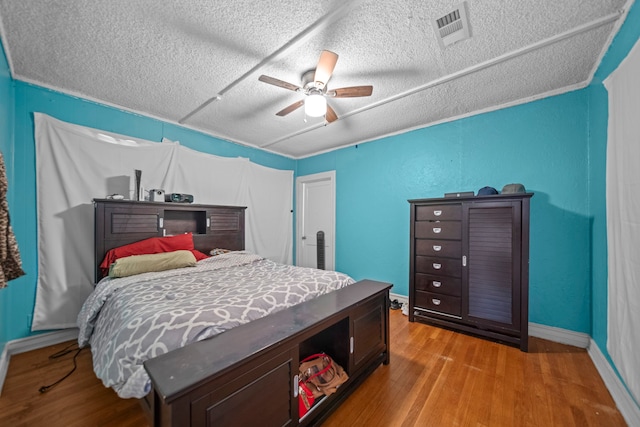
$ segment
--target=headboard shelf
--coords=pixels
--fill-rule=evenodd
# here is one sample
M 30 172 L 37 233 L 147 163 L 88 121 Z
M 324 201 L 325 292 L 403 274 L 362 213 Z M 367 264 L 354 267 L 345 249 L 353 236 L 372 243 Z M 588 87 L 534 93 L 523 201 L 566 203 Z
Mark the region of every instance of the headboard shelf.
M 194 246 L 197 250 L 207 253 L 214 248 L 221 248 L 233 250 L 245 250 L 245 213 L 246 207 L 234 206 L 133 201 L 129 200 L 94 199 L 95 223 L 95 281 L 99 281 L 102 276 L 99 266 L 107 251 L 113 248 L 149 238 L 187 233 L 193 233 Z

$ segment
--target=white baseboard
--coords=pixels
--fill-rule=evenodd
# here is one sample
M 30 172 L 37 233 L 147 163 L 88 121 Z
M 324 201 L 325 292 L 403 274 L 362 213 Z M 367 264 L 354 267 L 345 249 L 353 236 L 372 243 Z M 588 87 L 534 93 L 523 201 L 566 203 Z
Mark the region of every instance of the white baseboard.
M 625 386 L 601 351 L 596 343 L 591 339 L 587 350 L 594 364 L 622 415 L 629 426 L 634 427 L 640 426 L 640 406 L 634 400 L 630 393 Z
M 576 332 L 564 329 L 529 322 L 529 335 L 551 341 L 573 346 L 585 349 L 589 347 L 589 343 L 591 338 L 588 334 Z
M 78 340 L 78 328 L 74 328 L 44 333 L 10 341 L 6 343 L 0 359 L 0 395 L 1 393 L 8 369 L 10 360 L 12 355 L 21 353 L 41 348 L 71 340 Z
M 0 356 L 0 394 L 1 396 L 2 388 L 8 370 L 9 360 L 10 357 L 8 355 L 6 345 Z

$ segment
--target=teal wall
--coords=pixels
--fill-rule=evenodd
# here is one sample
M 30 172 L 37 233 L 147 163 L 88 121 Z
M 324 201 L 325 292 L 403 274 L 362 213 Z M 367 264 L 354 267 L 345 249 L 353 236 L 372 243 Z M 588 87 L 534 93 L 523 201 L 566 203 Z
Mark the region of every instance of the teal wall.
M 607 333 L 607 306 L 608 302 L 607 277 L 607 241 L 606 218 L 606 153 L 608 109 L 608 93 L 602 84 L 594 84 L 589 87 L 589 166 L 590 211 L 593 217 L 592 228 L 592 250 L 590 256 L 592 264 L 592 327 L 591 336 L 598 344 L 601 350 L 605 350 Z
M 13 154 L 13 127 L 14 105 L 14 96 L 13 83 L 10 75 L 9 68 L 3 48 L 0 42 L 0 150 L 4 156 L 7 178 L 10 183 L 14 181 L 13 176 L 14 169 L 12 160 Z M 8 295 L 9 291 L 5 290 L 0 290 L 0 353 L 9 339 L 9 327 L 4 315 L 8 311 L 9 303 Z M 11 207 L 15 191 L 10 187 L 8 191 L 7 198 L 10 208 L 10 213 L 15 212 Z
M 15 154 L 10 166 L 14 173 L 10 183 L 13 193 L 21 195 L 10 201 L 14 231 L 18 240 L 26 276 L 10 282 L 9 287 L 0 291 L 2 329 L 0 352 L 7 341 L 31 335 L 30 322 L 34 306 L 37 274 L 37 240 L 35 150 L 33 112 L 42 112 L 64 121 L 149 140 L 159 141 L 164 137 L 196 150 L 227 157 L 244 157 L 262 165 L 279 169 L 295 170 L 296 161 L 288 158 L 221 140 L 175 125 L 70 96 L 18 81 L 6 83 L 15 89 L 14 101 L 8 100 L 3 106 L 14 110 L 13 144 L 8 144 Z
M 409 199 L 442 197 L 445 192 L 474 191 L 488 185 L 500 190 L 505 184 L 519 182 L 536 195 L 531 199 L 530 321 L 589 334 L 591 328 L 590 224 L 587 178 L 588 92 L 583 90 L 414 131 L 298 161 L 298 176 L 335 169 L 337 186 L 336 267 L 358 279 L 367 277 L 394 283 L 393 293 L 408 295 L 409 247 Z
M 636 1 L 630 11 L 624 24 L 614 39 L 595 74 L 589 89 L 589 135 L 590 163 L 589 171 L 590 193 L 590 209 L 593 219 L 592 237 L 594 242 L 591 255 L 592 263 L 592 287 L 593 291 L 592 316 L 592 338 L 613 367 L 615 367 L 607 350 L 608 325 L 607 312 L 608 297 L 607 276 L 606 189 L 606 154 L 608 119 L 608 94 L 602 82 L 615 70 L 631 49 L 640 39 L 640 4 Z M 636 83 L 640 84 L 640 77 Z

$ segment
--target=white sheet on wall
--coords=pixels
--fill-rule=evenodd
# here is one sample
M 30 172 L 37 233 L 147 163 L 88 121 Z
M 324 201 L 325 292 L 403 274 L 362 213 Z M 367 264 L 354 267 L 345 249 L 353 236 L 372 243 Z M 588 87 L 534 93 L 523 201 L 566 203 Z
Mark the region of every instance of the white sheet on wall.
M 608 275 L 608 332 L 607 349 L 621 376 L 636 400 L 640 401 L 640 254 L 640 169 L 637 164 L 640 157 L 640 95 L 640 41 L 615 71 L 605 80 L 609 101 L 609 112 L 606 179 L 607 199 Z
M 246 205 L 259 206 L 260 210 L 248 209 L 245 216 L 246 238 L 246 246 L 253 252 L 270 259 L 287 264 L 292 264 L 292 191 L 281 191 L 292 188 L 293 171 L 280 171 L 253 163 L 247 159 L 235 158 L 223 158 L 183 147 L 181 148 L 178 164 L 190 166 L 178 169 L 176 181 L 180 183 L 189 183 L 189 190 L 183 192 L 200 194 L 198 203 L 225 205 Z M 236 183 L 236 192 L 228 191 L 230 182 Z M 216 167 L 212 169 L 212 158 L 215 162 Z M 289 236 L 283 240 L 281 236 Z
M 169 191 L 193 194 L 196 203 L 247 206 L 246 248 L 275 261 L 290 264 L 292 260 L 292 231 L 293 171 L 274 169 L 255 164 L 244 158 L 226 158 L 199 152 L 169 141 L 158 143 L 110 133 L 60 121 L 41 113 L 35 113 L 38 237 L 38 280 L 32 326 L 33 331 L 76 327 L 77 315 L 85 299 L 93 289 L 94 247 L 94 214 L 92 200 L 116 193 L 132 198 L 134 185 L 134 169 L 142 170 L 142 184 L 146 189 L 159 188 Z

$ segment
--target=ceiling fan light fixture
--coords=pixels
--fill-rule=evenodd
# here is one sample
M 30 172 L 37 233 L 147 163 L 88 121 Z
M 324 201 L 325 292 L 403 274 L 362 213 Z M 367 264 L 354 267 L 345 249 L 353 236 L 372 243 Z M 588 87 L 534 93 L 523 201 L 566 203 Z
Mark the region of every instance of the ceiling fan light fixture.
M 305 105 L 305 122 L 307 117 L 320 117 L 324 116 L 325 124 L 332 123 L 338 119 L 335 111 L 327 102 L 326 97 L 341 98 L 366 97 L 372 94 L 373 86 L 360 86 L 344 87 L 327 91 L 326 85 L 331 77 L 337 61 L 338 55 L 333 52 L 324 50 L 321 55 L 315 70 L 311 69 L 303 73 L 302 78 L 302 86 L 295 85 L 266 75 L 261 75 L 258 80 L 279 87 L 293 91 L 302 93 L 306 96 L 276 113 L 276 115 L 282 117 L 287 115 Z
M 327 110 L 327 102 L 325 98 L 322 94 L 317 93 L 315 94 L 310 94 L 305 100 L 305 115 L 312 117 L 320 117 L 325 115 Z

